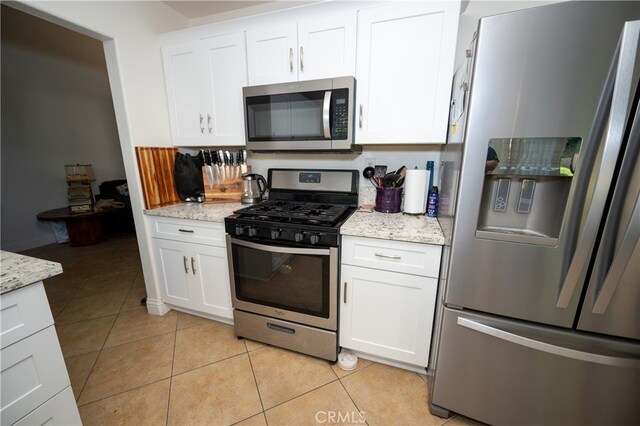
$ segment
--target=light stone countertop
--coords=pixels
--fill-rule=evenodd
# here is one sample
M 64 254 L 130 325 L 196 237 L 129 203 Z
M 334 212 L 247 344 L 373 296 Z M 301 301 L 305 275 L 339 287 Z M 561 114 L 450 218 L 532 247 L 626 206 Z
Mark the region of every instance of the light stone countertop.
M 373 211 L 373 212 L 356 211 L 339 230 L 342 235 L 358 236 L 388 240 L 403 241 L 439 245 L 443 245 L 445 241 L 444 235 L 437 219 L 428 217 L 425 215 L 411 215 L 400 213 L 390 214 Z
M 444 236 L 438 220 L 424 215 L 406 215 L 402 213 L 390 214 L 375 212 L 365 212 L 357 211 L 340 228 L 340 234 L 389 240 L 404 241 L 440 245 L 444 244 Z M 158 208 L 145 210 L 145 215 L 204 221 L 223 223 L 225 217 L 246 206 L 237 202 L 232 203 L 181 203 Z
M 184 219 L 196 220 L 223 223 L 225 217 L 231 215 L 235 211 L 247 206 L 238 202 L 226 203 L 208 203 L 181 203 L 152 209 L 148 209 L 144 211 L 146 215 Z
M 4 251 L 0 251 L 0 262 L 1 266 L 0 279 L 0 295 L 9 292 L 63 273 L 62 265 L 59 263 Z

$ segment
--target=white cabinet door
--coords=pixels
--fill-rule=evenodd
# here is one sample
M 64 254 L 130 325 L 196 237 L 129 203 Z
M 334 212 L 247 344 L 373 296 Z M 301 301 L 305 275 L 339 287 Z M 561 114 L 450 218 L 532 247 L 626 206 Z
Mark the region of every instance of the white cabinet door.
M 302 20 L 296 23 L 279 24 L 247 31 L 247 48 L 249 79 L 249 84 L 256 85 L 335 77 L 355 74 L 355 57 L 357 16 L 355 11 L 338 15 Z
M 300 21 L 298 23 L 298 63 L 299 69 L 298 76 L 299 80 L 306 80 L 336 77 L 340 76 L 355 75 L 356 37 L 357 14 L 353 12 L 338 15 Z
M 435 306 L 437 279 L 419 276 L 352 266 L 342 264 L 341 269 L 342 282 L 341 287 L 340 328 L 340 345 L 346 348 L 421 367 L 427 366 Z
M 357 98 L 358 117 L 356 140 L 359 144 L 415 143 L 445 143 L 459 14 L 460 2 L 423 2 L 396 4 L 359 11 L 356 74 L 358 83 Z
M 236 33 L 163 47 L 163 58 L 173 144 L 177 146 L 224 146 L 245 144 L 242 99 L 242 87 L 247 84 L 246 51 L 243 33 Z
M 228 319 L 233 319 L 226 247 L 192 243 L 184 241 L 169 240 L 160 238 L 153 238 L 153 243 L 157 273 L 163 301 L 171 305 L 187 308 L 193 311 L 209 314 Z M 203 240 L 203 225 L 190 225 L 187 221 L 181 220 L 174 223 L 182 229 L 192 232 L 193 239 Z M 152 221 L 157 225 L 170 225 L 172 220 L 162 219 Z M 211 232 L 224 232 L 213 225 Z
M 15 423 L 15 426 L 46 425 L 49 426 L 67 426 L 76 425 L 81 426 L 82 422 L 78 410 L 72 388 L 69 386 L 49 400 Z
M 0 425 L 11 425 L 34 409 L 47 401 L 54 395 L 70 385 L 69 379 L 54 326 L 50 326 L 33 335 L 5 348 L 0 351 L 1 378 L 0 383 Z
M 199 61 L 199 42 L 191 42 L 163 47 L 163 57 L 168 104 L 169 108 L 170 122 L 174 145 L 201 145 L 204 134 L 204 111 L 202 111 L 200 89 L 202 85 L 198 71 Z
M 243 108 L 242 87 L 247 85 L 247 68 L 244 36 L 241 32 L 202 40 L 203 55 L 201 55 L 204 62 L 200 69 L 207 73 L 202 77 L 203 86 L 201 92 L 203 99 L 203 110 L 206 115 L 206 122 L 205 133 L 209 143 L 216 146 L 245 145 L 244 118 Z
M 249 84 L 256 85 L 278 83 L 297 80 L 298 69 L 297 64 L 298 59 L 297 52 L 297 23 L 276 24 L 252 29 L 246 31 Z
M 200 310 L 207 313 L 230 319 L 232 319 L 233 315 L 230 292 L 230 284 L 227 259 L 227 252 L 225 248 L 200 245 L 193 245 L 191 254 L 195 261 L 195 273 L 191 278 L 195 280 L 196 288 L 200 292 L 199 297 L 201 301 Z
M 189 281 L 192 267 L 190 257 L 189 248 L 189 244 L 181 242 L 158 239 L 153 240 L 154 245 L 157 273 L 164 301 L 171 304 L 189 308 L 193 308 L 196 303 L 195 296 L 190 289 Z

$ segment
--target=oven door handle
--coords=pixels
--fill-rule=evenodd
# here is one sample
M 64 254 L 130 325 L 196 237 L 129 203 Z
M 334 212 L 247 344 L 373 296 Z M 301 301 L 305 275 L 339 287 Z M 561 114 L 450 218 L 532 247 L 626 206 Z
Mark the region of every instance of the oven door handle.
M 240 245 L 246 247 L 269 252 L 291 254 L 298 254 L 321 255 L 330 255 L 332 249 L 310 248 L 300 248 L 290 247 L 274 246 L 250 242 L 229 237 L 229 241 L 233 244 Z

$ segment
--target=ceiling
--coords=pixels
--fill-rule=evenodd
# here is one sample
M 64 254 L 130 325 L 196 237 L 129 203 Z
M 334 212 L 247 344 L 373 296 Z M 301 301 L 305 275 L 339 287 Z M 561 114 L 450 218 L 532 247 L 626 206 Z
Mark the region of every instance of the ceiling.
M 261 5 L 271 3 L 276 0 L 257 1 L 233 0 L 222 1 L 217 0 L 213 1 L 164 1 L 165 4 L 178 12 L 187 18 L 192 19 L 217 14 L 224 13 Z

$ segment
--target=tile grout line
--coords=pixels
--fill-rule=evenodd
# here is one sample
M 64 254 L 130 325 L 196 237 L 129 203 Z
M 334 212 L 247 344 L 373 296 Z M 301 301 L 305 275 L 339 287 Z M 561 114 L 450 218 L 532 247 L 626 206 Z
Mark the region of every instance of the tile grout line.
M 243 338 L 244 342 L 245 348 L 247 351 L 246 353 L 248 358 L 254 381 L 260 402 L 265 422 L 268 426 L 268 423 L 265 411 L 264 405 L 260 391 L 260 389 L 257 382 L 257 378 L 255 372 L 251 358 L 251 355 L 245 340 Z M 262 348 L 257 348 L 260 349 Z
M 166 404 L 167 408 L 165 419 L 165 426 L 168 426 L 168 423 L 170 411 L 170 405 L 172 389 L 174 373 L 176 355 L 178 327 L 178 318 L 176 313 L 176 324 L 174 334 L 174 345 L 173 350 L 171 370 L 169 378 L 169 390 Z

